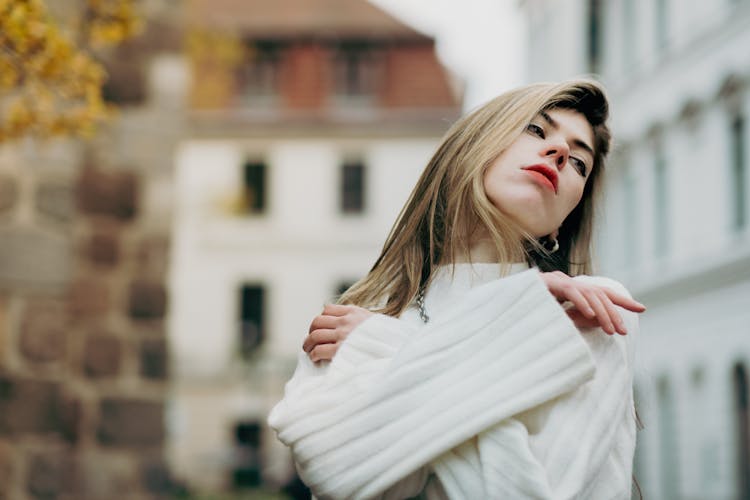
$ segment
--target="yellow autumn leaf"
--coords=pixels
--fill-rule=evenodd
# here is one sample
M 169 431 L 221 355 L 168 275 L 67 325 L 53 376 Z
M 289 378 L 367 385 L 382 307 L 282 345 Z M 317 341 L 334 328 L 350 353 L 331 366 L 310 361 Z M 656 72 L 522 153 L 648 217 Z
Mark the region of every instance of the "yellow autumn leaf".
M 48 14 L 47 4 L 53 0 L 0 0 L 0 108 L 0 142 L 27 135 L 42 137 L 64 134 L 91 135 L 99 124 L 113 114 L 103 99 L 102 87 L 107 77 L 105 69 L 94 57 L 92 41 L 98 40 L 102 46 L 116 44 L 138 32 L 142 24 L 137 12 L 136 0 L 85 0 L 78 15 L 66 20 L 73 23 L 61 25 Z M 73 41 L 82 39 L 82 46 Z

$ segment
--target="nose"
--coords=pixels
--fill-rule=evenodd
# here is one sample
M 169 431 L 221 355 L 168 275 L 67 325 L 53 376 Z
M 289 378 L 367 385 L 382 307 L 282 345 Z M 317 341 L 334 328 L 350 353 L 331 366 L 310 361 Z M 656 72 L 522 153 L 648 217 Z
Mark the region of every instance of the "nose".
M 567 145 L 564 141 L 560 141 L 545 145 L 543 152 L 543 156 L 546 158 L 551 158 L 558 170 L 562 169 L 568 163 L 569 149 Z

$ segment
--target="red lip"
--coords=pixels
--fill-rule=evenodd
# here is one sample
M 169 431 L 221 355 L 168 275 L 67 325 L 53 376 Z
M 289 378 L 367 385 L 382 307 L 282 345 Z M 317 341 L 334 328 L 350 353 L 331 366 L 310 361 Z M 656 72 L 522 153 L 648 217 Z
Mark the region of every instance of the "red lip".
M 554 190 L 555 194 L 557 194 L 558 188 L 558 174 L 556 170 L 544 164 L 536 164 L 530 166 L 524 167 L 521 169 L 537 172 L 541 174 L 550 181 Z

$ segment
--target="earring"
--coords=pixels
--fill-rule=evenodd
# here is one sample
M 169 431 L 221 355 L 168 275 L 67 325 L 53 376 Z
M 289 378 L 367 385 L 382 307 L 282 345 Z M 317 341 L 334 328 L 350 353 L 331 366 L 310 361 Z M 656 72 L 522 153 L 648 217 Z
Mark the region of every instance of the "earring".
M 559 243 L 557 239 L 557 238 L 550 236 L 549 237 L 548 236 L 543 244 L 544 248 L 550 252 L 550 253 L 554 253 L 559 250 Z

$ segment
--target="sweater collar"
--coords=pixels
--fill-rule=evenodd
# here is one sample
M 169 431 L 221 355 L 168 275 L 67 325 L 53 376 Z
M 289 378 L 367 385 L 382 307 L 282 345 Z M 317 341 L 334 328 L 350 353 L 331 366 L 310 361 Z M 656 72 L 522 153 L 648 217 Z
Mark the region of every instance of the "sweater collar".
M 452 286 L 461 285 L 471 288 L 497 279 L 524 271 L 529 269 L 529 265 L 524 262 L 507 264 L 503 265 L 499 263 L 461 263 L 441 265 L 436 270 L 432 281 L 433 285 L 439 283 Z

